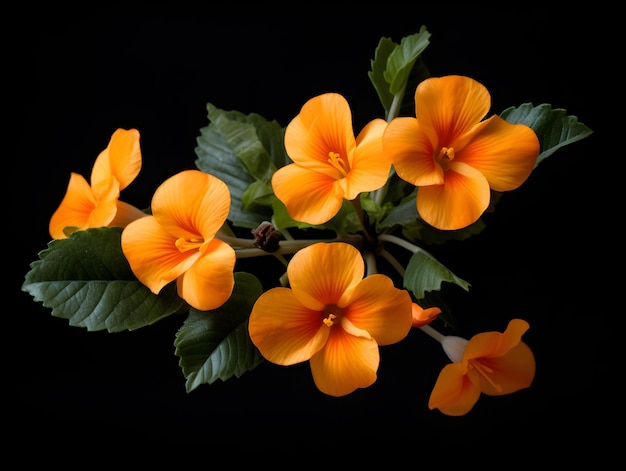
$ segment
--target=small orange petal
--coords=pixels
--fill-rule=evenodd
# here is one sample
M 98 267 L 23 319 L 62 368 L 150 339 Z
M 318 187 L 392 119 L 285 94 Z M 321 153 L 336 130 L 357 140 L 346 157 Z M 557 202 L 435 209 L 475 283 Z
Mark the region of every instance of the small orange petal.
M 249 318 L 248 331 L 252 341 L 266 359 L 274 363 L 282 365 L 290 365 L 306 361 L 324 346 L 331 330 L 322 322 L 324 313 L 306 307 L 295 297 L 291 289 L 278 287 L 270 289 L 261 295 L 255 303 Z
M 428 406 L 431 409 L 438 409 L 443 413 L 450 416 L 461 416 L 466 414 L 471 410 L 478 400 L 480 396 L 480 391 L 469 379 L 465 374 L 465 369 L 461 363 L 452 363 L 445 366 L 440 373 L 430 396 Z
M 434 320 L 441 313 L 441 309 L 437 307 L 432 307 L 424 309 L 416 303 L 412 303 L 412 327 L 420 327 L 428 324 Z
M 164 181 L 155 192 L 152 199 L 152 213 L 164 230 L 177 237 L 188 239 L 211 239 L 223 225 L 229 213 L 231 200 L 229 189 L 223 181 L 214 176 L 198 170 L 187 170 L 178 173 Z
M 384 153 L 390 158 L 399 177 L 415 186 L 434 185 L 440 185 L 444 183 L 444 176 L 442 167 L 436 163 L 433 157 L 436 140 L 433 144 L 427 133 L 423 131 L 415 118 L 403 117 L 393 119 L 386 127 L 383 137 L 383 145 Z
M 97 227 L 110 226 L 117 214 L 118 202 L 118 197 L 119 193 L 113 190 L 112 195 L 98 200 L 96 205 L 89 215 L 88 224 L 89 228 Z M 117 184 L 112 181 L 115 186 Z
M 288 278 L 295 295 L 303 305 L 316 310 L 323 310 L 324 306 L 334 303 L 340 307 L 345 307 L 349 300 L 350 292 L 359 284 L 363 277 L 365 267 L 363 259 L 360 253 L 354 246 L 341 242 L 330 243 L 320 242 L 300 250 L 293 256 L 287 268 Z
M 321 173 L 311 171 L 296 164 L 289 164 L 277 170 L 272 177 L 272 187 L 277 198 L 285 204 L 290 217 L 297 221 L 305 222 L 309 224 L 322 224 L 327 222 L 339 212 L 343 202 L 344 195 L 336 180 Z
M 115 203 L 117 208 L 115 217 L 109 224 L 109 226 L 120 227 L 124 227 L 134 220 L 147 216 L 147 214 L 136 207 L 119 200 Z
M 213 239 L 208 245 L 202 254 L 189 269 L 184 272 L 177 280 L 178 294 L 189 304 L 196 309 L 205 311 L 215 309 L 221 306 L 230 298 L 234 285 L 233 271 L 236 260 L 236 254 L 230 245 L 218 239 Z
M 121 190 L 128 186 L 137 176 L 140 171 L 142 164 L 142 158 L 140 148 L 140 133 L 135 129 L 117 129 L 112 136 L 108 147 L 111 170 L 112 174 L 119 183 Z
M 480 389 L 482 393 L 489 395 L 502 395 L 509 394 L 528 387 L 531 385 L 535 375 L 536 365 L 533 353 L 525 343 L 521 342 L 501 356 L 479 358 L 473 361 L 480 363 L 480 369 L 472 368 L 468 370 L 468 376 L 473 383 Z
M 354 336 L 339 328 L 334 328 L 324 348 L 310 358 L 310 366 L 314 381 L 319 390 L 329 395 L 337 397 L 346 395 L 359 388 L 366 388 L 375 382 L 380 359 L 378 344 L 374 339 Z
M 424 221 L 432 226 L 442 230 L 451 230 L 462 229 L 477 221 L 489 205 L 491 195 L 488 183 L 484 176 L 473 168 L 461 163 L 454 163 L 446 173 L 444 185 L 419 187 L 416 203 L 418 212 Z
M 491 98 L 487 89 L 480 83 L 468 77 L 456 75 L 450 75 L 441 77 L 431 77 L 421 82 L 415 90 L 415 112 L 421 126 L 432 129 L 439 139 L 438 145 L 449 145 L 470 130 L 476 124 L 485 117 L 491 106 Z
M 503 333 L 494 331 L 490 332 L 482 332 L 475 335 L 471 338 L 465 350 L 464 359 L 470 359 L 484 357 L 490 357 L 501 356 L 521 342 L 521 337 L 529 328 L 528 322 L 522 319 L 511 319 Z
M 539 138 L 530 127 L 520 124 L 512 124 L 494 115 L 489 121 L 464 149 L 457 154 L 457 159 L 466 163 L 481 172 L 487 179 L 491 188 L 497 191 L 509 191 L 517 188 L 528 178 L 534 167 L 540 150 Z
M 376 340 L 379 345 L 387 345 L 395 343 L 405 338 L 411 328 L 411 298 L 407 291 L 395 288 L 391 279 L 383 274 L 375 274 L 364 278 L 352 292 L 349 300 L 345 301 L 349 303 L 343 310 L 343 316 L 347 317 L 357 328 L 365 330 Z
M 111 197 L 111 190 L 114 180 L 116 193 L 115 197 L 119 197 L 119 192 L 135 179 L 141 168 L 141 155 L 139 143 L 139 132 L 134 129 L 129 130 L 117 129 L 111 137 L 108 146 L 97 157 L 92 168 L 90 182 L 93 192 L 99 198 Z
M 346 161 L 351 158 L 356 145 L 352 123 L 352 116 L 348 103 L 342 95 L 335 93 L 327 93 L 312 98 L 305 103 L 297 117 L 292 120 L 285 129 L 284 143 L 286 151 L 292 161 L 310 170 L 325 173 L 337 179 L 341 176 L 328 164 L 329 152 L 336 152 Z
M 382 136 L 387 124 L 383 119 L 375 119 L 366 125 L 357 138 L 357 146 L 350 167 L 350 171 L 345 180 L 345 199 L 352 200 L 357 197 L 360 193 L 365 192 L 374 191 L 380 188 L 384 185 L 388 178 L 391 165 L 391 160 L 387 154 L 383 152 Z
M 59 206 L 55 211 L 52 216 L 49 223 L 49 230 L 50 234 L 53 239 L 62 239 L 68 237 L 64 230 L 67 226 L 79 229 L 87 228 L 90 214 L 96 206 L 96 201 L 92 194 L 91 189 L 87 181 L 79 174 L 75 173 L 71 173 L 70 178 L 66 192 Z
M 166 232 L 153 216 L 146 216 L 132 222 L 125 227 L 122 233 L 121 240 L 122 250 L 136 277 L 154 293 L 158 294 L 165 285 L 173 281 L 189 269 L 200 255 L 199 251 L 182 252 L 175 246 L 176 238 Z

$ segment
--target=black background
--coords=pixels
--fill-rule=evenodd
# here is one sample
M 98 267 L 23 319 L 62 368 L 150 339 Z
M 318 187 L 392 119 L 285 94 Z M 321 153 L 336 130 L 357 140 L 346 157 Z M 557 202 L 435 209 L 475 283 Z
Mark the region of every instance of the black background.
M 610 327 L 608 313 L 596 305 L 604 286 L 592 266 L 603 247 L 604 234 L 589 229 L 590 184 L 598 166 L 588 165 L 602 136 L 596 79 L 602 70 L 596 50 L 599 15 L 589 10 L 560 14 L 539 8 L 499 9 L 466 6 L 418 7 L 387 2 L 369 10 L 306 2 L 296 9 L 232 2 L 230 7 L 173 6 L 157 3 L 139 8 L 113 4 L 88 10 L 24 12 L 20 17 L 24 41 L 14 70 L 27 93 L 20 95 L 21 150 L 11 162 L 21 184 L 12 206 L 20 225 L 19 251 L 11 249 L 12 292 L 17 292 L 18 303 L 4 313 L 5 337 L 9 339 L 5 389 L 17 394 L 9 412 L 11 436 L 20 442 L 62 440 L 77 447 L 84 443 L 123 447 L 143 442 L 182 444 L 231 445 L 242 448 L 300 446 L 321 449 L 345 443 L 413 444 L 414 449 L 466 443 L 488 448 L 496 443 L 527 444 L 563 455 L 573 443 L 587 443 L 587 452 L 607 449 L 603 431 L 619 424 L 615 415 L 600 411 L 608 389 L 617 387 L 608 379 L 610 354 L 604 334 Z M 353 109 L 356 130 L 382 113 L 367 74 L 378 41 L 383 35 L 397 42 L 425 24 L 433 37 L 423 56 L 433 75 L 464 74 L 481 81 L 492 93 L 492 113 L 529 102 L 563 108 L 595 131 L 591 137 L 562 149 L 541 164 L 521 188 L 503 196 L 494 213 L 486 216 L 487 229 L 472 240 L 432 250 L 453 272 L 472 283 L 470 292 L 444 289 L 460 327 L 456 333 L 468 337 L 481 330 L 502 330 L 513 316 L 529 320 L 530 330 L 523 336 L 538 360 L 535 380 L 529 389 L 498 398 L 482 397 L 469 415 L 453 418 L 427 409 L 428 395 L 446 359 L 438 344 L 417 330 L 399 344 L 382 348 L 379 378 L 373 386 L 342 398 L 327 398 L 314 387 L 307 364 L 286 368 L 265 364 L 239 378 L 202 386 L 187 394 L 172 342 L 183 318 L 172 317 L 138 331 L 112 334 L 71 327 L 19 289 L 30 264 L 49 241 L 47 222 L 63 197 L 71 171 L 88 177 L 94 160 L 118 127 L 139 129 L 144 165 L 137 179 L 122 194 L 122 200 L 145 208 L 155 188 L 168 176 L 194 166 L 196 139 L 208 123 L 206 104 L 260 115 L 286 125 L 308 98 L 331 90 L 344 94 Z

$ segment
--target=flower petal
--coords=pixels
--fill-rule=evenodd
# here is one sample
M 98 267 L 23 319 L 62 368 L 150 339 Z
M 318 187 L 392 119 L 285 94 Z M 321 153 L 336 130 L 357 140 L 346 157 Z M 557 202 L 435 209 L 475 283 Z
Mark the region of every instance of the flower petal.
M 528 387 L 531 385 L 535 375 L 536 365 L 533 353 L 525 343 L 521 342 L 506 352 L 503 356 L 495 357 L 484 357 L 472 361 L 480 362 L 480 369 L 472 368 L 468 369 L 468 376 L 482 393 L 495 396 L 509 394 Z M 481 373 L 487 370 L 487 374 Z
M 503 355 L 521 342 L 521 337 L 529 328 L 528 322 L 522 319 L 512 319 L 508 324 L 506 329 L 503 333 L 494 331 L 492 332 L 482 332 L 475 335 L 471 338 L 466 348 L 464 355 L 465 360 L 476 358 L 491 357 L 495 357 Z
M 66 192 L 59 206 L 55 211 L 52 216 L 49 223 L 49 233 L 53 239 L 62 239 L 68 237 L 64 230 L 67 227 L 72 227 L 79 230 L 87 227 L 89 220 L 89 216 L 97 204 L 88 183 L 80 174 L 75 173 L 71 173 L 70 178 Z
M 382 187 L 386 182 L 388 178 L 391 165 L 391 160 L 387 154 L 383 152 L 383 146 L 382 137 L 387 124 L 383 119 L 375 119 L 367 124 L 363 129 L 357 138 L 357 146 L 350 167 L 350 171 L 346 178 L 340 182 L 345 185 L 345 198 L 349 200 L 355 199 L 360 193 L 365 192 L 374 191 Z
M 196 309 L 205 311 L 215 309 L 224 304 L 231 296 L 234 285 L 234 278 L 233 271 L 236 260 L 236 253 L 229 244 L 217 239 L 212 239 L 200 257 L 195 261 L 193 265 L 180 276 L 177 281 L 178 294 L 189 304 Z
M 135 129 L 126 130 L 122 129 L 117 129 L 111 137 L 107 148 L 100 153 L 93 165 L 90 181 L 93 191 L 100 198 L 104 198 L 106 194 L 110 194 L 111 180 L 115 180 L 116 184 L 115 188 L 118 193 L 136 178 L 141 168 L 142 160 L 139 141 L 140 137 L 139 132 Z
M 310 358 L 310 365 L 314 381 L 319 390 L 329 395 L 338 397 L 346 395 L 359 388 L 368 387 L 376 381 L 380 357 L 378 345 L 375 340 L 363 337 L 358 337 L 351 335 L 341 328 L 333 328 L 324 348 Z
M 415 90 L 415 112 L 421 126 L 427 129 L 432 129 L 438 138 L 436 147 L 449 146 L 485 117 L 491 106 L 491 98 L 487 89 L 480 83 L 468 77 L 457 75 L 450 75 L 442 77 L 431 77 L 421 82 Z
M 433 185 L 440 185 L 444 183 L 444 175 L 442 167 L 436 163 L 433 157 L 435 143 L 431 143 L 429 136 L 424 132 L 415 118 L 406 117 L 394 118 L 387 126 L 383 136 L 383 145 L 384 153 L 391 159 L 396 172 L 400 178 L 416 186 Z
M 445 366 L 440 373 L 430 396 L 428 406 L 431 409 L 438 409 L 443 413 L 450 416 L 461 416 L 467 414 L 477 402 L 480 396 L 480 391 L 469 379 L 465 374 L 465 369 L 463 365 L 459 363 L 452 363 Z
M 510 123 L 494 115 L 475 136 L 469 144 L 457 154 L 457 159 L 468 164 L 483 174 L 487 179 L 491 188 L 496 191 L 509 191 L 517 188 L 528 178 L 534 167 L 540 150 L 540 146 L 538 138 L 534 131 L 526 125 Z
M 327 93 L 312 98 L 305 103 L 300 112 L 288 125 L 285 130 L 284 142 L 286 151 L 292 161 L 312 171 L 323 173 L 334 179 L 343 178 L 342 174 L 328 162 L 330 152 L 335 152 L 346 162 L 350 164 L 356 145 L 352 123 L 352 116 L 348 103 L 342 95 L 335 93 Z
M 277 198 L 285 204 L 290 217 L 297 221 L 305 222 L 311 224 L 322 224 L 328 221 L 338 213 L 341 207 L 344 195 L 336 180 L 321 173 L 311 171 L 296 164 L 289 164 L 277 170 L 272 177 L 272 187 Z
M 326 305 L 336 304 L 342 309 L 349 301 L 350 292 L 362 281 L 365 267 L 363 259 L 359 251 L 352 245 L 340 242 L 332 243 L 320 242 L 300 250 L 293 256 L 287 268 L 288 279 L 295 295 L 303 305 L 315 310 L 322 311 Z
M 177 238 L 210 240 L 224 224 L 230 209 L 230 193 L 226 183 L 214 176 L 198 170 L 187 170 L 178 173 L 164 181 L 155 192 L 152 199 L 152 213 L 164 230 L 168 232 Z
M 391 279 L 383 274 L 374 274 L 363 279 L 353 291 L 349 299 L 342 302 L 348 302 L 342 313 L 353 324 L 358 328 L 366 331 L 376 340 L 379 345 L 387 345 L 395 343 L 403 339 L 411 329 L 412 315 L 412 304 L 410 296 L 407 291 L 395 288 Z
M 424 221 L 432 226 L 442 230 L 452 230 L 464 228 L 477 221 L 489 205 L 491 193 L 487 180 L 481 173 L 471 167 L 460 162 L 453 162 L 445 175 L 445 185 L 429 186 L 420 187 L 416 198 L 417 211 Z
M 146 216 L 132 222 L 125 227 L 122 233 L 121 240 L 122 249 L 136 277 L 154 293 L 158 294 L 165 285 L 177 278 L 193 265 L 193 264 L 201 255 L 199 251 L 181 252 L 176 246 L 176 239 L 162 228 L 154 216 Z
M 111 170 L 114 176 L 119 183 L 121 190 L 127 187 L 137 176 L 141 169 L 142 163 L 142 157 L 140 147 L 140 133 L 135 129 L 123 130 L 125 129 L 117 129 L 112 136 L 109 146 L 109 155 Z
M 292 289 L 279 287 L 268 290 L 257 299 L 250 314 L 248 329 L 251 340 L 267 360 L 280 365 L 291 365 L 308 360 L 325 345 L 331 329 L 323 323 L 323 312 L 305 307 L 294 295 Z
M 120 227 L 124 227 L 133 221 L 139 218 L 147 216 L 147 213 L 144 212 L 136 207 L 122 201 L 118 200 L 116 203 L 116 214 L 112 221 L 109 224 L 109 226 Z
M 424 309 L 416 303 L 412 303 L 412 327 L 420 327 L 428 324 L 438 316 L 442 312 L 440 308 L 436 307 L 432 307 Z
M 529 386 L 534 378 L 536 366 L 534 356 L 530 348 L 520 340 L 529 327 L 529 323 L 521 319 L 511 319 L 504 333 L 496 332 L 485 332 L 477 334 L 471 338 L 464 352 L 464 361 L 475 361 L 480 364 L 480 368 L 468 368 L 468 374 L 471 379 L 483 393 L 491 395 L 499 395 L 508 394 Z

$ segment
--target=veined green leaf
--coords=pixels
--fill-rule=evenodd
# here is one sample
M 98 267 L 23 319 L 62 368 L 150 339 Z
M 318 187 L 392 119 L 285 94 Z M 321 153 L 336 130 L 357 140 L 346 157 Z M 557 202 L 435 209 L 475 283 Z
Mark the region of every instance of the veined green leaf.
M 371 60 L 371 70 L 367 73 L 378 95 L 383 108 L 388 111 L 391 107 L 394 96 L 389 90 L 389 84 L 385 78 L 385 71 L 387 67 L 387 61 L 391 53 L 395 48 L 398 45 L 390 39 L 384 37 L 379 40 L 379 43 L 375 51 L 375 55 L 373 60 Z
M 539 138 L 541 151 L 535 165 L 535 169 L 539 163 L 562 147 L 583 139 L 594 132 L 578 120 L 576 116 L 566 114 L 566 109 L 554 109 L 548 104 L 542 104 L 535 107 L 529 102 L 518 107 L 509 107 L 500 114 L 501 118 L 511 123 L 525 124 L 533 129 Z
M 381 38 L 375 52 L 375 56 L 371 63 L 371 70 L 368 75 L 388 116 L 395 100 L 399 100 L 396 106 L 405 109 L 407 104 L 412 102 L 412 96 L 408 102 L 402 101 L 409 82 L 413 90 L 418 83 L 429 76 L 429 71 L 419 56 L 428 45 L 431 35 L 423 24 L 418 33 L 404 37 L 399 45 L 388 38 Z
M 429 44 L 429 40 L 431 35 L 423 24 L 418 33 L 404 37 L 401 41 L 400 45 L 391 52 L 387 61 L 387 67 L 384 74 L 386 81 L 390 84 L 389 91 L 394 95 L 404 90 L 411 70 L 417 59 Z
M 255 206 L 253 205 L 260 205 L 271 206 L 274 194 L 271 184 L 257 180 L 250 185 L 243 193 L 241 196 L 242 204 L 242 209 L 246 211 Z
M 218 379 L 225 381 L 233 376 L 239 377 L 246 372 L 252 370 L 261 363 L 264 359 L 249 337 L 248 330 L 248 319 L 254 304 L 263 291 L 261 282 L 250 273 L 240 272 L 235 274 L 235 287 L 229 300 L 220 308 L 210 311 L 199 311 L 192 308 L 189 315 L 175 336 L 175 354 L 180 358 L 179 362 L 186 380 L 186 391 L 190 392 L 200 385 L 206 383 L 211 384 Z
M 401 203 L 388 209 L 385 218 L 378 223 L 377 230 L 382 230 L 390 228 L 396 225 L 404 226 L 409 224 L 413 224 L 419 217 L 417 211 L 415 198 L 416 192 L 413 192 L 412 196 L 407 198 Z
M 167 285 L 158 295 L 154 294 L 135 277 L 121 249 L 121 228 L 100 228 L 74 232 L 69 238 L 51 241 L 46 249 L 39 253 L 40 260 L 33 262 L 21 289 L 31 294 L 35 300 L 52 309 L 52 315 L 69 320 L 70 325 L 86 328 L 90 331 L 107 330 L 111 332 L 136 329 L 153 323 L 176 312 L 183 312 L 188 307 L 177 294 L 175 283 Z
M 423 299 L 429 291 L 437 291 L 441 289 L 441 284 L 445 281 L 458 285 L 466 291 L 469 291 L 470 284 L 466 281 L 453 274 L 450 270 L 425 251 L 417 250 L 412 256 L 407 265 L 403 283 L 405 288 L 411 291 L 415 296 L 417 300 Z
M 274 121 L 268 121 L 257 114 L 245 115 L 236 111 L 224 111 L 209 103 L 207 107 L 210 124 L 200 130 L 195 150 L 197 157 L 195 163 L 198 168 L 219 178 L 227 184 L 231 193 L 231 207 L 228 218 L 236 226 L 247 228 L 256 228 L 260 222 L 271 218 L 271 208 L 267 203 L 267 198 L 251 201 L 250 197 L 256 191 L 247 191 L 249 187 L 259 181 L 268 185 L 274 171 L 288 161 L 283 144 L 284 129 Z

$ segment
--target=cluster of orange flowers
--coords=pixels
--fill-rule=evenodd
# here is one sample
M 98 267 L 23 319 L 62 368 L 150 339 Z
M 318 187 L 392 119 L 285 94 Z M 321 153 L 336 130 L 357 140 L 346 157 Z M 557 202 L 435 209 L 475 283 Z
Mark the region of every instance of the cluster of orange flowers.
M 331 92 L 310 99 L 285 129 L 284 147 L 292 162 L 276 170 L 271 178 L 272 189 L 294 220 L 318 226 L 336 216 L 345 201 L 354 202 L 362 192 L 382 192 L 392 170 L 403 180 L 419 188 L 416 199 L 417 214 L 427 223 L 440 230 L 457 230 L 476 222 L 489 206 L 491 190 L 506 191 L 519 187 L 531 174 L 541 147 L 534 131 L 524 124 L 512 124 L 495 115 L 485 119 L 491 105 L 489 92 L 481 83 L 462 75 L 427 78 L 415 90 L 415 116 L 372 120 L 355 138 L 349 104 L 343 96 Z M 530 326 L 522 319 L 511 320 L 505 332 L 482 332 L 468 340 L 441 334 L 429 325 L 442 311 L 437 307 L 421 308 L 405 289 L 396 288 L 390 276 L 366 270 L 366 253 L 346 241 L 317 241 L 301 246 L 286 263 L 287 283 L 264 292 L 255 302 L 247 323 L 250 339 L 266 360 L 284 366 L 309 361 L 313 379 L 320 391 L 333 396 L 342 396 L 375 383 L 380 360 L 378 348 L 404 339 L 412 328 L 419 328 L 440 342 L 452 362 L 443 368 L 430 396 L 429 407 L 450 415 L 465 415 L 482 395 L 504 395 L 526 388 L 534 381 L 535 361 L 530 348 L 520 339 Z M 138 130 L 117 129 L 93 166 L 90 184 L 79 174 L 72 174 L 66 194 L 50 221 L 49 232 L 54 239 L 68 238 L 72 232 L 106 226 L 122 227 L 121 249 L 137 279 L 157 295 L 168 284 L 175 281 L 178 294 L 189 305 L 203 312 L 218 308 L 230 298 L 235 284 L 233 273 L 238 255 L 224 230 L 232 201 L 229 188 L 221 179 L 200 170 L 185 170 L 165 180 L 153 195 L 148 213 L 119 200 L 120 192 L 136 178 L 142 165 Z

